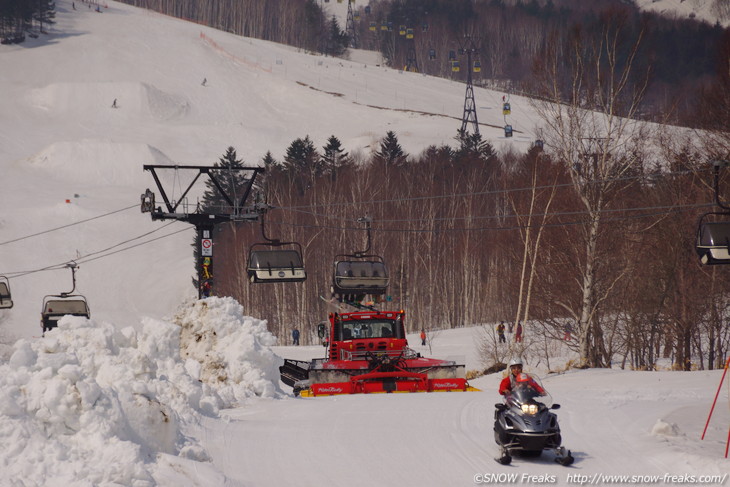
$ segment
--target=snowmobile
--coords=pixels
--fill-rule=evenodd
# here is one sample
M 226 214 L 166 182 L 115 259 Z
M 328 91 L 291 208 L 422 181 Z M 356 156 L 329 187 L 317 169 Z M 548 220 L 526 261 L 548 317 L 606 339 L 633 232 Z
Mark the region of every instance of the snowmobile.
M 500 457 L 495 459 L 499 464 L 507 465 L 511 463 L 513 454 L 518 453 L 524 456 L 538 457 L 544 450 L 551 450 L 556 454 L 555 461 L 564 466 L 572 464 L 574 460 L 570 451 L 561 446 L 562 441 L 557 416 L 551 410 L 559 409 L 561 405 L 552 403 L 552 397 L 547 392 L 536 377 L 522 373 L 517 376 L 510 394 L 505 396 L 502 403 L 495 404 L 494 438 L 500 449 Z

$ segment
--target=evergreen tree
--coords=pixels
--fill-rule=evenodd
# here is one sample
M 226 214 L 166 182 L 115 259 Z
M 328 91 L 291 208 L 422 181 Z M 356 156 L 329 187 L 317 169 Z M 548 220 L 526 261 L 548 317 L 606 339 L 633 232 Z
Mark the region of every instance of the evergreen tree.
M 274 158 L 269 150 L 262 159 L 262 165 L 264 169 L 264 173 L 257 176 L 254 187 L 257 193 L 265 194 L 266 190 L 267 182 L 274 179 L 282 170 L 282 164 Z
M 323 154 L 321 162 L 322 167 L 325 174 L 329 174 L 333 181 L 336 179 L 338 171 L 345 167 L 349 166 L 352 162 L 347 152 L 344 152 L 341 142 L 336 136 L 331 135 L 323 149 L 324 154 Z
M 307 188 L 311 187 L 313 180 L 322 175 L 323 171 L 321 160 L 317 150 L 308 135 L 303 139 L 299 138 L 293 141 L 287 149 L 283 164 L 283 170 L 295 183 L 300 194 L 304 194 Z
M 39 24 L 39 30 L 44 33 L 44 25 L 54 24 L 55 12 L 55 3 L 50 0 L 39 0 L 37 4 L 37 9 L 34 13 L 33 17 Z
M 392 131 L 388 131 L 384 139 L 381 141 L 380 150 L 375 153 L 376 160 L 385 164 L 386 166 L 397 167 L 405 165 L 407 161 L 407 157 L 400 145 L 396 134 Z
M 215 176 L 227 194 L 233 201 L 236 205 L 240 202 L 240 198 L 243 196 L 242 191 L 248 183 L 248 175 L 246 171 L 215 171 Z M 203 211 L 213 213 L 233 213 L 233 209 L 225 199 L 218 189 L 210 179 L 205 181 L 206 189 L 202 198 L 201 207 Z M 229 146 L 225 154 L 213 166 L 217 168 L 239 168 L 243 167 L 243 161 L 238 158 L 235 148 Z
M 333 14 L 330 24 L 326 41 L 327 45 L 325 52 L 329 55 L 334 56 L 341 56 L 346 50 L 349 43 L 349 39 L 346 33 L 340 29 L 339 23 L 336 17 Z
M 463 130 L 459 129 L 455 138 L 461 144 L 454 155 L 457 161 L 467 158 L 477 158 L 484 162 L 489 162 L 495 159 L 496 151 L 489 141 L 482 140 L 481 134 L 476 133 L 472 134 Z
M 281 164 L 274 158 L 270 151 L 268 151 L 263 158 L 262 161 L 263 166 L 267 172 L 276 170 L 281 168 Z

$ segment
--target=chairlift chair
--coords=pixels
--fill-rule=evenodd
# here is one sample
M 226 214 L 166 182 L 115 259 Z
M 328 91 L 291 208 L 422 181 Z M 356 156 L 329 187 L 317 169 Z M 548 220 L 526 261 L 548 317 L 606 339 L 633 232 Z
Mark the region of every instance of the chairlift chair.
M 0 309 L 8 309 L 13 307 L 13 303 L 8 278 L 4 276 L 0 276 Z
M 82 295 L 62 294 L 60 295 L 48 295 L 44 297 L 41 315 L 41 325 L 43 333 L 53 328 L 56 328 L 60 319 L 65 315 L 80 316 L 90 319 L 90 312 L 86 298 Z
M 730 218 L 730 213 L 722 213 L 714 212 L 705 214 L 700 220 L 697 235 L 696 250 L 702 264 L 707 265 L 730 264 L 730 221 L 708 222 L 704 219 L 710 215 L 724 215 Z
M 251 283 L 301 282 L 306 280 L 306 274 L 301 255 L 301 245 L 295 242 L 274 243 L 256 243 L 250 248 L 247 272 Z M 296 246 L 296 249 L 259 250 L 255 247 L 269 247 L 273 245 L 279 246 L 284 245 Z
M 249 256 L 247 268 L 248 277 L 252 283 L 302 282 L 307 279 L 303 263 L 301 245 L 296 242 L 283 242 L 266 237 L 263 213 L 260 217 L 262 237 L 267 241 L 253 244 L 249 250 Z M 290 247 L 283 249 L 280 247 Z
M 383 258 L 376 255 L 338 255 L 335 260 L 333 278 L 333 293 L 337 295 L 382 295 L 387 292 L 389 277 Z

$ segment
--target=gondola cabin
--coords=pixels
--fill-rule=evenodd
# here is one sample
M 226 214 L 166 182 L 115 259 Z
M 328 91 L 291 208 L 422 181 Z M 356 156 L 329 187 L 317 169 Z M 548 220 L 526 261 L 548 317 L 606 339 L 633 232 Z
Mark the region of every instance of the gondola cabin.
M 503 115 L 507 115 L 511 114 L 511 107 L 510 103 L 506 102 L 503 105 Z
M 401 36 L 405 36 L 406 34 L 406 26 L 404 25 L 400 25 L 399 28 L 399 35 Z
M 513 136 L 513 130 L 512 126 L 508 124 L 504 126 L 505 137 L 509 138 Z
M 52 328 L 56 328 L 60 319 L 66 315 L 78 316 L 90 318 L 90 312 L 87 301 L 83 296 L 77 295 L 69 295 L 65 296 L 47 296 L 44 298 L 41 316 L 41 326 L 44 333 Z
M 474 73 L 478 73 L 481 72 L 481 65 L 480 61 L 475 61 L 473 65 L 473 71 Z
M 452 72 L 459 72 L 460 70 L 460 65 L 459 61 L 455 60 L 451 62 L 451 68 Z
M 696 248 L 701 263 L 705 265 L 730 264 L 730 222 L 702 222 L 698 230 Z
M 333 281 L 333 290 L 334 294 L 344 295 L 353 294 L 362 294 L 381 295 L 386 293 L 389 282 L 388 272 L 384 262 L 381 261 L 347 260 L 335 262 Z
M 8 280 L 5 276 L 0 276 L 0 309 L 8 309 L 13 307 L 13 303 Z
M 410 28 L 409 27 L 406 31 L 406 38 L 409 39 L 413 39 L 414 37 L 414 29 Z
M 301 282 L 307 279 L 301 255 L 297 250 L 257 250 L 251 249 L 249 256 L 249 260 L 247 272 L 251 283 Z
M 377 25 L 375 21 L 371 21 L 369 24 L 369 30 L 373 32 L 375 32 L 377 29 Z
M 371 7 L 372 6 L 368 5 L 364 7 L 364 10 L 365 14 L 370 14 L 371 12 Z

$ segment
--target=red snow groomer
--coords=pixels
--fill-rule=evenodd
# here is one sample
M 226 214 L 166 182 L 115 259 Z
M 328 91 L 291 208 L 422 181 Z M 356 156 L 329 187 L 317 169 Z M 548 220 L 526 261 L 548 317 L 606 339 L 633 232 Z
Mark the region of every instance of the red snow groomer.
M 282 381 L 294 388 L 294 393 L 306 397 L 345 394 L 372 393 L 457 391 L 473 390 L 465 378 L 465 366 L 456 362 L 423 357 L 408 347 L 405 330 L 403 311 L 369 311 L 330 313 L 329 322 L 329 337 L 327 357 L 306 362 L 287 359 L 280 369 Z
M 366 254 L 367 251 L 337 257 L 334 268 L 332 294 L 338 302 L 337 311 L 329 314 L 329 323 L 320 323 L 319 336 L 326 340 L 327 352 L 326 357 L 309 362 L 286 359 L 284 365 L 280 367 L 281 381 L 294 388 L 294 393 L 303 397 L 366 393 L 427 392 L 477 390 L 470 387 L 465 377 L 465 365 L 450 361 L 423 357 L 408 347 L 404 322 L 405 311 L 383 311 L 361 304 L 366 296 L 382 296 L 387 291 L 388 275 L 383 259 L 379 256 Z M 359 310 L 350 312 L 343 310 L 345 304 Z M 369 220 L 365 220 L 368 225 L 368 250 L 370 245 Z

